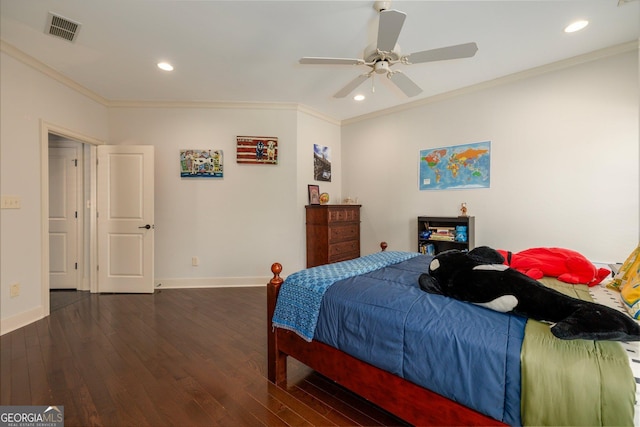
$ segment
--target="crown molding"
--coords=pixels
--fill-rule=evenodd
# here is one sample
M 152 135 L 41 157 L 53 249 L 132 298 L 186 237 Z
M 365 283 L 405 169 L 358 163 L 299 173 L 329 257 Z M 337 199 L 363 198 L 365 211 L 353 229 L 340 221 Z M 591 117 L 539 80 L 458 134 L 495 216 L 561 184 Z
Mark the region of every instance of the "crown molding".
M 180 108 L 185 109 L 189 108 L 208 109 L 240 109 L 279 110 L 288 110 L 301 112 L 340 126 L 340 121 L 334 118 L 321 113 L 307 106 L 294 103 L 241 102 L 191 101 L 150 101 L 128 100 L 109 100 L 90 90 L 33 57 L 25 53 L 14 46 L 0 39 L 0 51 L 5 53 L 26 65 L 31 67 L 56 81 L 61 83 L 87 97 L 108 108 Z
M 112 108 L 179 108 L 186 109 L 190 108 L 205 109 L 242 109 L 246 110 L 250 109 L 265 110 L 289 110 L 304 113 L 338 126 L 342 123 L 339 120 L 319 112 L 303 104 L 289 103 L 246 102 L 225 102 L 203 101 L 145 101 L 125 100 L 123 101 L 109 101 L 108 106 Z
M 302 104 L 290 103 L 230 102 L 185 101 L 143 101 L 127 100 L 115 101 L 107 99 L 81 85 L 52 68 L 27 54 L 10 44 L 0 39 L 0 51 L 5 53 L 76 91 L 109 108 L 189 108 L 212 109 L 246 109 L 289 110 L 298 111 L 339 126 L 347 125 L 411 109 L 474 92 L 559 70 L 595 60 L 640 49 L 639 39 L 530 69 L 508 75 L 484 82 L 429 97 L 397 106 L 342 120 L 331 117 Z
M 343 120 L 341 121 L 341 125 L 347 125 L 416 108 L 433 103 L 490 88 L 541 75 L 547 73 L 568 68 L 585 63 L 620 54 L 640 49 L 640 39 L 613 46 L 555 62 L 508 75 L 455 90 L 439 94 L 412 102 L 362 115 Z
M 297 110 L 297 104 L 289 103 L 236 102 L 212 101 L 149 101 L 127 100 L 119 100 L 117 101 L 108 101 L 108 107 L 117 108 L 177 108 L 214 109 L 258 109 L 281 110 Z
M 108 106 L 108 100 L 65 76 L 59 72 L 8 43 L 3 40 L 0 40 L 0 52 L 3 52 L 26 65 L 67 86 L 72 89 L 104 106 Z
M 343 123 L 339 120 L 319 112 L 305 105 L 301 104 L 298 107 L 298 111 L 314 117 L 325 121 L 332 124 L 339 126 Z

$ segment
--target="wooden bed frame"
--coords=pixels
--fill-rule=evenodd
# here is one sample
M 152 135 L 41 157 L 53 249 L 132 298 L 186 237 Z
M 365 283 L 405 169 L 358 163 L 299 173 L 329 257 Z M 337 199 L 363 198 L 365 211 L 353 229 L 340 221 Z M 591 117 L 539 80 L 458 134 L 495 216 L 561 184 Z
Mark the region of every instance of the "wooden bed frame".
M 287 357 L 291 356 L 326 377 L 402 419 L 414 425 L 424 426 L 431 425 L 461 425 L 504 426 L 505 424 L 482 414 L 390 373 L 371 365 L 323 343 L 315 341 L 307 342 L 294 332 L 272 326 L 272 320 L 280 287 L 284 280 L 280 276 L 282 265 L 275 262 L 271 267 L 273 277 L 267 285 L 268 380 L 280 386 L 287 386 Z M 380 246 L 384 252 L 387 245 L 383 242 Z

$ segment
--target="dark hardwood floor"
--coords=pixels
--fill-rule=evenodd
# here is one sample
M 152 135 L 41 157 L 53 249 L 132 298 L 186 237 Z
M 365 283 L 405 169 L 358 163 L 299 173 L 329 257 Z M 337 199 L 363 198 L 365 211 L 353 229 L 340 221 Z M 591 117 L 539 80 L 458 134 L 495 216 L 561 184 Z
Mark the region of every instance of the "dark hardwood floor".
M 89 298 L 91 294 L 89 291 L 80 291 L 73 289 L 60 289 L 58 290 L 50 290 L 49 294 L 50 296 L 50 312 L 54 312 L 58 310 L 76 302 L 81 299 L 85 298 Z
M 65 426 L 306 426 L 403 425 L 401 421 L 333 383 L 296 361 L 289 361 L 289 382 L 286 387 L 277 387 L 266 379 L 266 287 L 234 288 L 163 290 L 151 295 L 93 294 L 54 311 L 47 318 L 0 337 L 0 405 L 64 405 Z

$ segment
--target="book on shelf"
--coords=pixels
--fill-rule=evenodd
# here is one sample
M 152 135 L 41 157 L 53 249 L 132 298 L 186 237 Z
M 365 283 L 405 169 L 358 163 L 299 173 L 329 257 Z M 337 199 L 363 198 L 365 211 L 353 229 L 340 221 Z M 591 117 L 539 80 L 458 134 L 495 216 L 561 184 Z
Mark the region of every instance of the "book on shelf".
M 449 235 L 443 235 L 433 234 L 430 236 L 430 240 L 447 241 L 453 241 L 455 240 L 455 236 Z
M 455 240 L 455 227 L 429 227 L 430 234 L 429 237 L 432 240 L 452 241 Z
M 440 227 L 429 227 L 428 229 L 433 232 L 448 232 L 455 231 L 455 227 L 451 227 L 444 226 Z
M 419 252 L 422 254 L 429 255 L 434 255 L 435 253 L 435 246 L 432 244 L 421 244 L 419 248 Z

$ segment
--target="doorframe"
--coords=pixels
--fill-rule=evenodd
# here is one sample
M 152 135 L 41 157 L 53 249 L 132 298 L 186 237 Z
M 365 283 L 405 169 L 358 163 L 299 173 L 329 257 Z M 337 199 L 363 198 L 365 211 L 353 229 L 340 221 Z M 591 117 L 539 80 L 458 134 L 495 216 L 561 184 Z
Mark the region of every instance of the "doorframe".
M 50 267 L 49 236 L 49 133 L 54 134 L 86 144 L 89 148 L 89 157 L 84 159 L 89 162 L 90 172 L 90 177 L 88 185 L 90 190 L 89 227 L 89 263 L 91 267 L 88 272 L 91 293 L 98 292 L 97 283 L 97 275 L 95 269 L 97 262 L 97 231 L 96 208 L 97 195 L 96 174 L 96 146 L 105 144 L 105 142 L 93 137 L 41 120 L 40 125 L 40 133 L 41 145 L 40 156 L 41 164 L 40 168 L 41 176 L 41 284 L 41 296 L 44 316 L 50 316 L 50 299 L 49 294 L 50 290 L 49 271 Z

